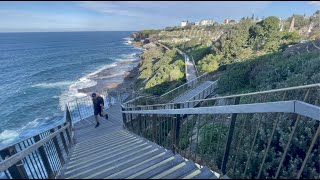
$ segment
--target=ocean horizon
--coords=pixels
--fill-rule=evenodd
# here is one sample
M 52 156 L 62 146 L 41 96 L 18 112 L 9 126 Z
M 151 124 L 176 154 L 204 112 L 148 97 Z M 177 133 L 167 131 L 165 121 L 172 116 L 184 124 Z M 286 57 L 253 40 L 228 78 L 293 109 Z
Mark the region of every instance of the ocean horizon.
M 87 95 L 79 90 L 96 86 L 99 80 L 103 80 L 104 84 L 113 83 L 118 83 L 122 81 L 126 72 L 130 70 L 137 64 L 138 56 L 142 50 L 129 44 L 128 41 L 132 31 L 79 31 L 75 32 L 20 32 L 0 33 L 0 104 L 0 115 L 1 119 L 0 132 L 0 148 L 12 143 L 17 142 L 25 138 L 38 133 L 63 122 L 63 112 L 65 104 L 77 98 Z

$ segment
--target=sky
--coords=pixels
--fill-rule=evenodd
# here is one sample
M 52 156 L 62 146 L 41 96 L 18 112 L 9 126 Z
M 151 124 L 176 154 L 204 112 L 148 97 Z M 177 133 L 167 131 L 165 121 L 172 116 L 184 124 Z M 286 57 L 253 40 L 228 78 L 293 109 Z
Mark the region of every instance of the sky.
M 0 32 L 50 32 L 73 31 L 136 31 L 146 29 L 162 29 L 169 26 L 179 26 L 181 21 L 187 20 L 190 22 L 196 22 L 205 19 L 211 19 L 217 22 L 223 22 L 225 18 L 239 20 L 243 17 L 252 16 L 252 14 L 259 17 L 277 16 L 278 17 L 286 18 L 294 14 L 302 14 L 311 15 L 316 11 L 320 9 L 320 1 L 216 1 L 45 1 L 0 1 Z

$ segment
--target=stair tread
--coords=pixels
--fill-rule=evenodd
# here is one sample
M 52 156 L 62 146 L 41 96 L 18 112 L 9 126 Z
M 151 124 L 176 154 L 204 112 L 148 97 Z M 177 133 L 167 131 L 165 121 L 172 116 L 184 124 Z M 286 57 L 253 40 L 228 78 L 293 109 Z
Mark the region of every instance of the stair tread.
M 187 161 L 185 166 L 182 167 L 167 175 L 162 178 L 165 179 L 175 179 L 190 172 L 191 171 L 195 170 L 196 168 L 197 170 L 197 167 L 194 162 L 190 161 Z
M 80 161 L 79 164 L 81 164 L 81 167 L 79 167 L 75 166 L 75 167 L 68 170 L 66 171 L 73 171 L 68 173 L 68 174 L 73 173 L 71 174 L 80 173 L 86 171 L 91 168 L 93 168 L 93 169 L 102 164 L 105 165 L 102 167 L 106 167 L 112 165 L 113 162 L 122 162 L 128 160 L 124 157 L 129 157 L 129 155 L 134 155 L 140 153 L 150 151 L 148 150 L 152 149 L 152 145 L 145 143 L 145 144 L 138 146 L 133 149 L 128 149 L 131 151 L 127 152 L 120 152 L 114 156 L 110 157 L 101 157 L 100 159 L 93 161 L 95 162 L 90 162 L 83 164 L 82 165 Z M 66 172 L 63 174 L 66 175 Z M 129 152 L 132 151 L 134 152 Z M 71 164 L 74 165 L 76 164 Z
M 215 178 L 213 177 L 219 178 L 215 176 L 208 167 L 205 167 L 199 170 L 203 171 L 202 172 L 194 177 L 193 179 L 204 179 Z
M 184 159 L 179 155 L 175 155 L 174 157 L 173 155 L 173 160 L 160 165 L 161 166 L 157 166 L 149 171 L 143 173 L 133 177 L 129 177 L 127 178 L 143 179 L 147 179 L 156 175 L 176 165 L 184 161 Z M 160 164 L 159 162 L 158 164 Z

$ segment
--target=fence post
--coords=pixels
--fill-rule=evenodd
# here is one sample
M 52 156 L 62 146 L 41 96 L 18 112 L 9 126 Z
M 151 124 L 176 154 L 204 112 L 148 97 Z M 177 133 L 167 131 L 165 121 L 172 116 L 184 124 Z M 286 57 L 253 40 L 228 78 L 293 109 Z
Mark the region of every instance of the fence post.
M 124 111 L 126 110 L 122 107 L 121 106 L 122 112 L 123 124 L 123 127 L 126 127 L 126 114 L 124 113 L 123 112 Z
M 44 166 L 48 175 L 49 180 L 50 179 L 54 179 L 55 177 L 54 173 L 51 166 L 47 155 L 43 146 L 40 146 L 38 150 Z M 39 133 L 38 135 L 34 136 L 35 143 L 36 142 L 37 142 L 41 140 Z
M 54 136 L 56 137 L 52 137 L 54 138 L 52 139 L 57 152 L 59 158 L 62 166 L 63 164 L 64 166 L 65 162 L 62 154 L 62 152 L 57 139 L 57 136 Z M 50 129 L 50 133 L 54 133 L 54 129 Z
M 25 169 L 22 162 L 20 161 L 17 162 L 17 163 L 12 166 L 8 168 L 9 173 L 13 179 L 29 179 Z M 7 148 L 1 151 L 0 150 L 0 154 L 3 160 L 5 160 L 7 156 L 8 157 L 12 156 L 17 153 L 15 146 L 11 146 Z
M 65 105 L 66 112 L 65 113 L 65 119 L 68 124 L 69 122 L 69 127 L 71 133 L 73 129 L 73 125 L 71 116 L 70 111 L 67 105 Z
M 142 114 L 139 114 L 138 117 L 138 125 L 139 131 L 139 135 L 142 136 L 142 116 L 146 116 Z
M 76 103 L 79 114 L 80 120 L 82 120 L 81 113 L 79 107 L 79 105 L 77 100 L 76 98 Z
M 69 128 L 66 129 L 66 132 L 70 143 L 72 144 L 73 142 L 73 125 L 71 115 L 68 107 L 66 104 L 65 109 L 66 109 L 65 116 L 66 117 L 64 117 L 66 121 L 66 123 L 69 123 Z M 67 130 L 68 129 L 70 130 Z
M 153 142 L 156 143 L 157 143 L 156 140 L 156 117 L 157 119 L 156 114 L 153 114 L 152 117 L 152 134 Z
M 180 114 L 178 114 L 176 115 L 175 132 L 175 151 L 178 152 L 179 150 L 179 145 L 180 129 L 180 122 L 181 118 Z M 177 108 L 175 109 L 180 109 L 180 104 L 177 104 Z
M 62 143 L 67 155 L 69 155 L 69 149 L 68 149 L 64 134 L 62 133 L 64 132 L 60 132 L 60 138 L 61 136 Z M 58 129 L 61 129 L 62 126 L 60 125 L 59 124 Z
M 231 121 L 228 133 L 228 136 L 225 148 L 225 150 L 224 154 L 221 168 L 222 174 L 223 175 L 227 174 L 226 173 L 226 166 L 229 158 L 230 148 L 233 136 L 235 125 L 237 114 L 238 113 L 233 113 L 231 117 Z M 240 104 L 239 103 L 240 101 L 240 97 L 236 97 L 235 100 L 234 105 Z

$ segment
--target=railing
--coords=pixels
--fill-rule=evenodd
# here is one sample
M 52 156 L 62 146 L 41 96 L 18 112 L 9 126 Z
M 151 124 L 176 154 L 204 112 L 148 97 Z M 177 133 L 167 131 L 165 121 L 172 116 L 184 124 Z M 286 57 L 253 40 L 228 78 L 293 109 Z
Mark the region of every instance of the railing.
M 0 165 L 1 179 L 47 179 L 45 178 L 53 179 L 57 177 L 62 167 L 65 163 L 70 152 L 70 149 L 73 145 L 72 122 L 70 114 L 66 106 L 65 117 L 66 122 L 56 127 L 52 128 L 48 130 L 26 139 L 15 144 L 0 150 L 1 160 Z
M 319 162 L 320 148 L 319 136 L 320 130 L 320 109 L 319 105 L 320 89 L 320 84 L 308 85 L 260 92 L 235 95 L 188 102 L 166 104 L 167 108 L 163 109 L 164 105 L 152 105 L 138 108 L 123 108 L 124 126 L 131 131 L 202 165 L 210 167 L 214 171 L 232 178 L 319 178 L 320 172 Z M 198 108 L 187 108 L 192 107 L 194 102 Z
M 200 75 L 198 70 L 196 64 L 192 55 L 190 55 L 193 63 L 194 67 L 195 68 L 197 77 Z
M 158 97 L 158 96 L 150 96 L 145 95 L 139 96 L 128 101 L 122 104 L 125 107 L 132 107 L 151 104 L 149 105 L 155 104 L 162 103 L 164 104 L 174 100 L 181 96 L 187 92 L 195 88 L 206 81 L 210 80 L 215 81 L 219 78 L 219 74 L 215 72 L 210 72 L 212 73 L 207 73 L 202 75 L 193 80 L 181 85 L 178 87 Z
M 211 80 L 215 80 L 219 78 L 219 75 L 216 73 L 218 72 L 210 72 L 212 73 L 207 73 L 200 76 L 195 79 L 180 86 L 160 96 L 161 97 L 169 101 L 174 99 L 182 95 L 186 92 L 192 89 L 193 89 L 206 81 Z
M 217 83 L 218 79 L 211 84 L 204 88 L 203 90 L 193 94 L 188 101 L 180 102 L 169 103 L 145 105 L 126 106 L 121 105 L 125 110 L 130 111 L 137 110 L 141 110 L 160 109 L 171 109 L 174 105 L 181 104 L 183 105 L 181 107 L 186 107 L 190 108 L 191 107 L 195 107 L 204 99 L 211 95 L 215 94 L 215 93 L 217 89 Z M 185 106 L 184 104 L 188 103 L 188 102 L 192 101 L 194 103 L 189 103 L 189 106 Z M 176 101 L 178 100 L 177 98 Z M 157 101 L 160 102 L 162 101 Z
M 172 101 L 177 98 L 184 94 L 192 89 L 193 89 L 206 81 L 211 80 L 215 81 L 216 80 L 219 78 L 219 74 L 216 73 L 218 72 L 210 72 L 212 73 L 207 73 L 200 76 L 195 79 L 180 86 L 160 96 L 162 98 L 166 101 L 168 102 Z

